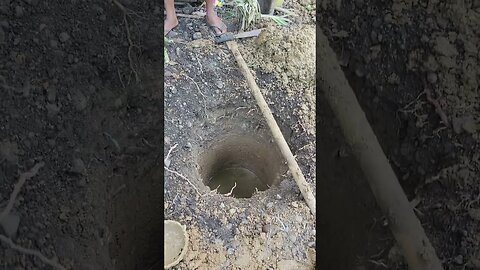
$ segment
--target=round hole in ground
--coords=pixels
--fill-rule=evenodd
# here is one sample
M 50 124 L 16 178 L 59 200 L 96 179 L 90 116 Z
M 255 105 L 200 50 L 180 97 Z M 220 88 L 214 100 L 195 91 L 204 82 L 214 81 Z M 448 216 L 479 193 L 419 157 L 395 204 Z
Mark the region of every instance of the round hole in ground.
M 273 185 L 278 183 L 279 178 L 283 165 L 283 160 L 281 154 L 276 145 L 260 137 L 248 135 L 229 135 L 214 143 L 200 156 L 199 171 L 205 185 L 221 194 L 230 194 L 236 198 L 250 198 L 256 191 L 264 191 Z

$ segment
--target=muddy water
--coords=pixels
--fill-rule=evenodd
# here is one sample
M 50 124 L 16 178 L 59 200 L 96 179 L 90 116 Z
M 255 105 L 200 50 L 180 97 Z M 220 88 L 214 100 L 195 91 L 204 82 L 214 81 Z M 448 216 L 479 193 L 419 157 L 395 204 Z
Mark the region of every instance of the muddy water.
M 218 193 L 222 194 L 226 194 L 230 192 L 232 188 L 236 185 L 231 195 L 236 198 L 249 198 L 254 194 L 255 190 L 262 191 L 266 190 L 269 187 L 259 179 L 256 174 L 249 170 L 241 167 L 231 167 L 229 168 L 221 169 L 213 175 L 208 184 L 209 187 L 213 190 L 218 187 Z

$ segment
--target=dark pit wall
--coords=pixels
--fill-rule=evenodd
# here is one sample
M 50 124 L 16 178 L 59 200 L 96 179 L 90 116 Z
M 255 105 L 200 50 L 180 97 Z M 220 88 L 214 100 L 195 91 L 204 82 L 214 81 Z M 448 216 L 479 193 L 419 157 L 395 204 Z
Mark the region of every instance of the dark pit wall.
M 136 125 L 127 129 L 119 122 L 118 127 L 111 133 L 122 150 L 114 156 L 115 160 L 111 174 L 104 179 L 107 192 L 104 197 L 106 208 L 107 231 L 104 238 L 108 239 L 108 244 L 110 259 L 115 270 L 146 270 L 161 262 L 163 242 L 163 178 L 163 114 L 159 114 L 158 110 L 163 102 L 163 81 L 158 75 L 159 65 L 153 65 L 149 67 L 150 73 L 138 83 L 129 88 L 126 92 L 124 102 L 126 102 L 132 118 L 136 119 Z
M 111 230 L 110 254 L 111 258 L 114 262 L 116 270 L 146 270 L 157 264 L 161 261 L 163 243 L 163 186 L 161 183 L 163 180 L 163 167 L 156 167 L 146 174 L 137 175 L 137 176 L 130 174 L 124 177 L 127 192 L 119 193 L 114 199 L 110 215 L 111 219 L 110 226 Z
M 363 269 L 376 269 L 373 264 L 367 261 L 375 259 L 375 255 L 388 253 L 393 243 L 391 234 L 387 227 L 383 225 L 382 216 L 366 180 L 354 157 L 350 153 L 337 122 L 327 103 L 319 90 L 317 97 L 317 139 L 317 198 L 318 202 L 317 219 L 317 252 L 319 256 L 317 262 L 318 269 L 336 269 L 340 270 Z

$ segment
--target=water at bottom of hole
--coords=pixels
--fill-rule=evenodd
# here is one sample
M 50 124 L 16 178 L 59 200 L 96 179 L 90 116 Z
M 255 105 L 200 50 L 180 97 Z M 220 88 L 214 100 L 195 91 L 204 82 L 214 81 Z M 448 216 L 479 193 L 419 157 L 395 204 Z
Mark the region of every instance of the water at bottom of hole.
M 269 187 L 259 179 L 256 174 L 249 170 L 241 167 L 232 167 L 228 168 L 222 169 L 215 173 L 210 180 L 208 186 L 213 190 L 218 187 L 218 193 L 223 194 L 229 193 L 236 183 L 236 186 L 233 191 L 232 196 L 236 198 L 248 198 L 252 196 L 255 191 L 255 187 L 259 191 L 264 191 Z

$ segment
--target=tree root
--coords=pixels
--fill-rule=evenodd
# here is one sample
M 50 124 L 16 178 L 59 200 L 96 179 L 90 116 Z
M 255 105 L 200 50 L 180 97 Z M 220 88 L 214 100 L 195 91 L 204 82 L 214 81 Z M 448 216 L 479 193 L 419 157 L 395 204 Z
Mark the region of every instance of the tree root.
M 426 95 L 427 100 L 435 107 L 435 112 L 438 114 L 445 126 L 447 126 L 449 125 L 449 121 L 447 116 L 445 112 L 443 111 L 442 107 L 438 101 L 438 100 L 433 98 L 432 95 L 431 90 L 427 88 L 424 91 Z
M 38 172 L 45 164 L 44 162 L 40 162 L 35 165 L 31 170 L 20 175 L 18 182 L 16 184 L 8 202 L 7 205 L 0 215 L 0 222 L 10 213 L 13 207 L 17 197 L 23 186 L 27 180 L 35 176 Z M 57 262 L 47 258 L 37 250 L 28 249 L 20 246 L 14 243 L 11 239 L 4 235 L 0 234 L 0 240 L 15 250 L 22 253 L 35 256 L 45 263 L 55 268 L 55 269 L 66 270 L 66 268 L 61 265 Z
M 49 265 L 56 269 L 62 270 L 66 270 L 66 268 L 61 265 L 57 262 L 44 256 L 44 255 L 37 250 L 28 249 L 20 246 L 16 244 L 9 238 L 1 234 L 0 235 L 0 241 L 4 242 L 5 243 L 13 249 L 17 251 L 27 255 L 31 255 L 35 256 L 40 259 L 44 263 Z
M 139 76 L 135 68 L 134 67 L 132 56 L 132 49 L 139 46 L 134 44 L 131 38 L 131 35 L 129 27 L 128 18 L 126 18 L 130 15 L 131 11 L 130 13 L 127 8 L 126 8 L 117 0 L 112 0 L 115 5 L 122 11 L 123 15 L 123 19 L 126 31 L 127 38 L 129 45 L 127 54 L 129 62 L 130 68 L 134 74 L 137 83 L 139 80 Z
M 13 192 L 11 194 L 9 201 L 7 205 L 0 215 L 0 222 L 9 214 L 13 207 L 15 202 L 16 198 L 21 190 L 22 186 L 25 184 L 26 180 L 27 180 L 35 176 L 38 172 L 40 168 L 44 166 L 44 162 L 39 162 L 41 163 L 36 164 L 31 170 L 20 175 L 19 179 L 17 183 L 14 188 Z

